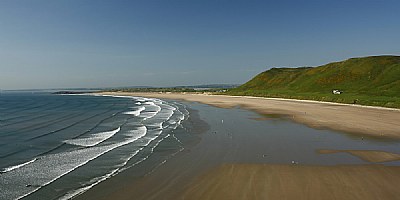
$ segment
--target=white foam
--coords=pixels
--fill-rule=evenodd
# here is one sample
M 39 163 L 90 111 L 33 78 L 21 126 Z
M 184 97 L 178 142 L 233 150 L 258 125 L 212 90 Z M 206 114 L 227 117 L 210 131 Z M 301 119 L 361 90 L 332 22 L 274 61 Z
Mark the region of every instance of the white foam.
M 160 113 L 161 107 L 155 103 L 162 104 L 163 101 L 158 99 L 148 98 L 139 97 L 129 96 L 110 95 L 99 95 L 95 94 L 95 96 L 105 96 L 119 98 L 131 98 L 139 102 L 137 102 L 134 104 L 141 105 L 145 105 L 145 109 L 150 111 L 142 113 L 140 113 L 144 120 L 146 120 L 154 117 L 159 111 Z M 124 114 L 129 114 L 131 113 L 136 114 L 136 112 L 132 111 L 134 112 L 129 111 Z
M 68 200 L 73 198 L 74 197 L 84 193 L 85 192 L 101 182 L 106 180 L 111 177 L 117 174 L 122 171 L 121 168 L 122 167 L 126 165 L 129 161 L 131 159 L 139 153 L 139 151 L 143 149 L 143 147 L 138 150 L 134 151 L 131 155 L 124 160 L 124 162 L 117 166 L 115 167 L 118 167 L 105 175 L 98 177 L 94 178 L 84 185 L 88 185 L 80 188 L 69 192 L 65 195 L 62 197 L 58 199 L 60 200 Z M 141 135 L 144 136 L 145 134 Z
M 117 129 L 110 131 L 97 133 L 92 135 L 88 138 L 81 138 L 68 140 L 64 141 L 65 143 L 74 145 L 79 146 L 89 147 L 94 146 L 110 138 L 120 131 L 122 127 L 118 127 Z
M 88 147 L 68 152 L 64 152 L 40 157 L 37 161 L 32 163 L 32 166 L 27 164 L 13 171 L 5 176 L 0 176 L 0 182 L 7 182 L 9 187 L 18 188 L 15 190 L 4 188 L 7 194 L 0 194 L 0 199 L 5 197 L 15 199 L 23 198 L 76 169 L 112 150 L 136 141 L 142 146 L 138 149 L 121 159 L 122 162 L 108 173 L 104 175 L 91 180 L 82 187 L 65 195 L 60 199 L 69 199 L 75 196 L 83 193 L 99 183 L 132 166 L 128 166 L 124 168 L 130 160 L 153 141 L 161 135 L 163 129 L 151 130 L 148 135 L 146 126 L 142 126 L 134 130 L 122 134 L 127 137 L 124 141 L 112 144 L 108 144 L 100 146 L 95 145 L 117 134 L 120 130 L 112 134 L 115 130 L 94 134 L 94 137 L 68 140 L 76 145 Z M 156 124 L 161 128 L 162 122 L 169 120 L 179 123 L 186 117 L 177 109 L 164 103 L 160 100 L 148 99 L 131 97 L 140 102 L 150 112 L 142 112 L 138 114 L 145 119 L 155 118 L 147 123 Z M 152 145 L 151 151 L 152 153 L 162 140 L 170 136 L 169 134 L 156 142 L 154 146 Z M 152 154 L 150 154 L 133 164 L 135 165 L 147 159 Z M 180 116 L 171 118 L 175 110 L 179 111 Z M 26 187 L 20 183 L 32 184 L 32 187 Z M 80 139 L 90 139 L 90 141 L 80 141 Z M 113 96 L 126 98 L 126 96 Z
M 170 119 L 174 113 L 174 111 L 172 110 L 163 110 L 165 111 L 161 111 L 157 116 L 157 118 L 163 122 L 164 122 Z
M 152 118 L 156 115 L 162 110 L 160 106 L 157 105 L 153 102 L 145 102 L 147 103 L 143 103 L 145 104 L 146 110 L 150 110 L 147 112 L 143 112 L 141 113 L 141 117 L 143 117 L 145 121 L 146 120 Z
M 139 101 L 139 103 L 147 101 L 143 98 L 139 97 L 132 97 L 137 101 Z
M 160 123 L 155 123 L 150 125 L 151 126 L 159 127 L 159 129 L 152 132 L 146 140 L 146 142 L 142 144 L 142 147 L 138 150 L 134 152 L 126 158 L 124 158 L 124 162 L 119 165 L 118 169 L 113 170 L 109 173 L 103 176 L 93 179 L 86 184 L 87 186 L 78 189 L 68 193 L 68 194 L 61 198 L 62 200 L 69 199 L 73 197 L 81 194 L 85 192 L 94 186 L 118 173 L 126 170 L 142 162 L 147 159 L 158 145 L 166 138 L 171 136 L 170 134 L 167 135 L 155 143 L 155 145 L 150 149 L 151 153 L 133 164 L 129 166 L 126 166 L 128 162 L 142 150 L 158 137 L 162 132 L 162 122 Z M 176 108 L 171 106 L 167 106 L 163 113 L 164 117 L 158 116 L 157 114 L 157 118 L 160 117 L 164 120 L 170 120 L 170 123 L 177 125 L 172 129 L 175 129 L 180 122 L 185 119 L 185 114 L 184 114 Z M 147 126 L 141 126 L 135 130 L 131 130 L 123 135 L 129 136 L 133 140 L 137 140 L 146 136 L 147 130 Z M 173 138 L 182 145 L 182 142 L 174 135 L 172 135 Z M 185 148 L 181 148 L 181 149 L 172 155 L 173 156 L 182 151 Z M 171 119 L 171 117 L 175 112 L 176 111 L 177 116 Z M 166 162 L 166 160 L 161 163 L 162 164 Z
M 125 114 L 137 116 L 139 116 L 141 112 L 145 110 L 145 107 L 143 106 L 139 107 L 137 110 L 133 111 L 129 111 L 124 113 Z
M 148 158 L 149 158 L 151 154 L 161 141 L 165 138 L 169 136 L 168 134 L 167 136 L 162 139 L 156 143 L 154 147 L 151 149 L 151 153 L 150 154 L 138 161 L 132 165 L 127 167 L 122 168 L 118 171 L 120 172 L 124 171 L 142 162 Z M 148 137 L 148 141 L 144 144 L 142 146 L 135 155 L 140 151 L 142 150 L 154 140 L 161 134 L 162 130 L 161 130 L 154 132 L 155 137 L 149 138 Z M 134 155 L 127 160 L 126 161 L 125 163 L 127 163 L 130 159 L 134 157 Z
M 58 199 L 61 200 L 66 200 L 71 199 L 76 196 L 82 194 L 96 185 L 105 180 L 113 176 L 142 162 L 148 158 L 150 156 L 147 156 L 144 158 L 135 163 L 131 166 L 123 168 L 119 168 L 124 166 L 130 161 L 128 160 L 130 160 L 140 152 L 145 147 L 141 147 L 140 149 L 134 152 L 127 158 L 125 160 L 118 168 L 113 170 L 109 173 L 103 176 L 92 179 L 88 184 L 91 184 L 73 191 L 69 192 L 65 195 L 62 197 Z M 125 135 L 130 135 L 135 138 L 138 139 L 146 135 L 147 129 L 145 126 L 141 126 L 137 130 L 133 130 L 129 132 L 131 134 L 127 134 Z M 154 137 L 154 138 L 149 139 L 145 145 L 143 146 L 146 146 L 155 139 L 158 137 Z M 152 153 L 155 147 L 151 149 Z M 159 135 L 160 131 L 155 135 Z M 159 142 L 155 145 L 158 146 Z
M 67 193 L 67 194 L 60 198 L 58 199 L 61 200 L 67 200 L 71 199 L 76 196 L 82 194 L 96 185 L 101 182 L 115 175 L 118 171 L 118 169 L 114 169 L 116 170 L 113 170 L 109 173 L 103 176 L 95 178 L 90 181 L 91 184 L 89 185 L 78 189 Z
M 139 161 L 135 163 L 131 166 L 123 168 L 120 168 L 126 166 L 127 163 L 142 150 L 154 140 L 158 137 L 152 137 L 138 150 L 137 150 L 124 160 L 124 162 L 119 165 L 118 168 L 113 170 L 109 173 L 103 176 L 92 179 L 89 183 L 90 185 L 84 187 L 68 193 L 68 194 L 61 198 L 60 197 L 61 200 L 70 199 L 73 197 L 81 194 L 103 181 L 125 170 L 142 162 L 148 158 L 150 156 L 147 156 Z M 132 140 L 137 140 L 145 136 L 146 135 L 147 129 L 145 126 L 141 126 L 143 127 L 140 127 L 136 130 L 132 130 L 127 134 L 125 135 L 130 135 Z M 157 131 L 155 135 L 159 136 L 162 131 Z M 153 152 L 155 147 L 151 148 L 151 152 Z M 160 142 L 160 141 L 156 144 L 157 147 Z
M 131 137 L 133 139 L 138 139 L 146 135 L 147 131 L 147 127 L 146 126 L 142 126 L 140 127 L 139 127 L 135 130 L 131 130 L 127 133 L 124 135 Z
M 37 159 L 38 158 L 35 158 L 29 161 L 18 165 L 12 166 L 5 168 L 1 171 L 0 172 L 3 173 L 9 172 L 16 169 L 20 168 L 31 163 L 35 162 Z
M 0 184 L 14 188 L 4 188 L 5 193 L 0 193 L 0 198 L 20 199 L 25 197 L 65 175 L 108 152 L 119 147 L 132 143 L 145 135 L 146 129 L 141 127 L 137 131 L 133 131 L 128 135 L 132 136 L 122 142 L 101 146 L 95 146 L 72 151 L 46 155 L 39 158 L 30 165 L 26 165 L 10 172 L 0 176 Z M 33 187 L 26 187 L 25 185 L 21 185 L 21 182 L 27 184 L 31 184 Z

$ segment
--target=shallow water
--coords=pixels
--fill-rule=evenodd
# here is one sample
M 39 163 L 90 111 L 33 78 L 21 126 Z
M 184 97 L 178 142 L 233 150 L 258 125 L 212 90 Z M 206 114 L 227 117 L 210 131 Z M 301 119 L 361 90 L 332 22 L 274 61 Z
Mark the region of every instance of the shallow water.
M 221 146 L 216 146 L 215 152 L 224 151 L 228 151 L 223 154 L 223 162 L 228 163 L 270 163 L 289 164 L 293 161 L 300 164 L 323 165 L 352 164 L 370 164 L 370 163 L 346 153 L 326 154 L 319 154 L 316 150 L 325 149 L 358 150 L 376 150 L 400 153 L 400 141 L 380 140 L 329 130 L 321 130 L 308 127 L 302 124 L 296 123 L 285 118 L 266 118 L 254 112 L 241 109 L 223 109 L 195 103 L 191 103 L 189 107 L 199 110 L 202 119 L 211 125 L 211 129 L 205 139 L 212 141 L 217 141 Z M 399 161 L 382 163 L 386 165 L 400 165 Z M 262 118 L 266 120 L 258 120 Z
M 12 93 L 0 95 L 0 171 L 0 184 L 1 188 L 0 199 L 16 199 L 25 197 L 27 199 L 67 199 L 85 191 L 97 184 L 145 160 L 151 156 L 159 143 L 167 138 L 178 140 L 171 131 L 177 129 L 182 121 L 188 114 L 183 105 L 170 103 L 154 99 L 127 97 L 64 95 Z M 179 150 L 179 144 L 175 148 Z

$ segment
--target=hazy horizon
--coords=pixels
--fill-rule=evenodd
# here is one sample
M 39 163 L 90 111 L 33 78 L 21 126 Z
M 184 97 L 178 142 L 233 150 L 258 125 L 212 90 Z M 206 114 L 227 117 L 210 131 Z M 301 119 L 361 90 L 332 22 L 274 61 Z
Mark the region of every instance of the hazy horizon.
M 0 90 L 66 88 L 90 88 L 136 86 L 164 86 L 218 84 L 242 84 L 257 74 L 272 67 L 286 67 L 317 66 L 354 57 L 360 57 L 376 55 L 400 55 L 397 41 L 400 30 L 398 23 L 400 2 L 392 0 L 380 1 L 365 0 L 311 1 L 165 1 L 57 1 L 45 0 L 31 1 L 23 0 L 17 1 L 5 0 L 0 2 Z
M 76 90 L 76 91 L 83 90 L 93 90 L 112 89 L 116 89 L 137 88 L 172 88 L 191 87 L 195 87 L 208 86 L 222 85 L 227 86 L 231 86 L 242 85 L 240 84 L 228 84 L 230 83 L 222 84 L 216 84 L 212 83 L 212 84 L 189 85 L 177 85 L 167 86 L 159 85 L 155 86 L 139 85 L 127 85 L 123 86 L 105 87 L 70 87 L 40 88 L 28 88 L 8 89 L 1 89 L 0 87 L 0 92 L 4 92 L 25 91 L 49 91 Z

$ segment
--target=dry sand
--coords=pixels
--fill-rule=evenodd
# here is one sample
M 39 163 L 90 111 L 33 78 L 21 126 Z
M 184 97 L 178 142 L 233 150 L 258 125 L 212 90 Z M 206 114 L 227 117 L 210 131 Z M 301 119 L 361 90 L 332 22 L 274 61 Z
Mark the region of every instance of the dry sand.
M 226 164 L 210 171 L 193 182 L 182 198 L 186 200 L 246 200 L 250 199 L 255 200 L 261 199 L 284 200 L 288 199 L 303 200 L 314 200 L 347 199 L 351 200 L 400 199 L 400 191 L 398 185 L 400 178 L 400 167 L 377 165 L 354 165 L 332 166 L 313 166 L 291 165 L 272 165 L 250 164 Z
M 400 139 L 400 110 L 387 108 L 363 106 L 313 101 L 270 98 L 250 97 L 243 97 L 220 95 L 189 94 L 177 93 L 131 93 L 117 92 L 115 93 L 102 93 L 110 95 L 122 95 L 161 98 L 166 99 L 174 99 L 198 102 L 214 106 L 226 108 L 231 108 L 237 106 L 257 112 L 264 115 L 277 114 L 285 116 L 297 122 L 302 123 L 314 128 L 328 128 L 334 130 L 360 134 L 366 136 L 371 136 L 381 138 Z

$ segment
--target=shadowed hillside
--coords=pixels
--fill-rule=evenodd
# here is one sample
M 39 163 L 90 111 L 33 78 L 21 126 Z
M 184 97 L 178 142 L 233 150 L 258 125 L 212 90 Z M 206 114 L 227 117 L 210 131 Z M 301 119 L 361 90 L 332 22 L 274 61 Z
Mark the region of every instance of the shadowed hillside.
M 237 88 L 230 90 L 228 93 L 232 95 L 245 95 L 305 99 L 329 101 L 347 103 L 354 103 L 366 105 L 374 105 L 390 107 L 400 107 L 400 56 L 371 56 L 373 57 L 353 58 L 340 62 L 336 62 L 317 67 L 287 68 L 273 68 L 258 75 L 251 80 Z M 332 94 L 333 89 L 337 89 L 344 92 L 339 95 Z

